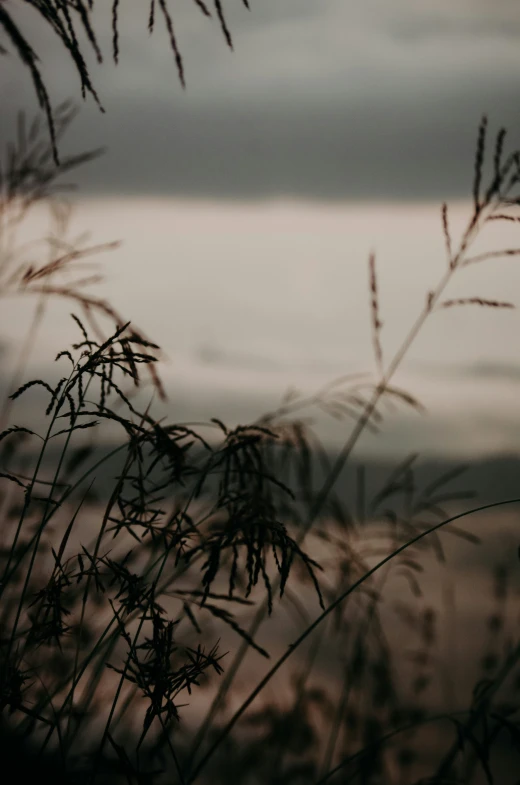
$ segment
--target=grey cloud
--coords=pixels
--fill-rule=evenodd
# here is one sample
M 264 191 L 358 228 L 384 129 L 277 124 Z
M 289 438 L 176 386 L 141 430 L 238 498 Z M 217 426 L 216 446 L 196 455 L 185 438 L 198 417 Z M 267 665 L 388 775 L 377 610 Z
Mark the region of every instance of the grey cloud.
M 520 48 L 512 38 L 520 32 L 513 5 L 505 0 L 493 4 L 493 12 L 480 0 L 455 8 L 443 1 L 427 9 L 408 0 L 354 2 L 297 0 L 256 0 L 249 14 L 238 4 L 229 4 L 229 22 L 236 44 L 235 54 L 228 53 L 218 30 L 187 3 L 180 6 L 176 19 L 179 39 L 186 61 L 188 91 L 182 95 L 163 30 L 147 41 L 144 15 L 127 15 L 121 31 L 121 65 L 93 67 L 93 75 L 108 109 L 106 116 L 87 106 L 69 137 L 68 147 L 81 148 L 107 144 L 109 155 L 80 174 L 80 183 L 88 193 L 135 193 L 239 199 L 288 195 L 308 199 L 438 199 L 467 196 L 470 190 L 474 137 L 481 113 L 488 112 L 493 123 L 508 125 L 513 139 L 520 134 L 520 113 L 517 99 L 520 76 Z M 64 64 L 47 39 L 41 38 L 41 50 L 49 82 L 60 97 L 77 91 L 77 84 L 64 74 Z M 0 81 L 5 110 L 31 98 L 24 75 L 16 73 L 9 85 Z M 102 23 L 109 28 L 102 45 L 110 51 L 109 15 Z M 0 135 L 7 135 L 5 121 Z
M 490 379 L 501 380 L 515 383 L 520 382 L 520 365 L 489 361 L 477 363 L 468 367 L 463 373 L 467 375 L 482 379 Z
M 181 196 L 242 198 L 287 195 L 311 199 L 444 198 L 469 195 L 471 189 L 474 139 L 479 116 L 477 97 L 468 93 L 460 98 L 433 96 L 414 112 L 409 95 L 392 101 L 385 97 L 378 102 L 353 102 L 343 106 L 323 101 L 309 107 L 288 103 L 273 110 L 259 102 L 251 107 L 207 105 L 178 112 L 167 104 L 141 100 L 137 112 L 134 106 L 120 103 L 105 121 L 101 135 L 97 119 L 86 118 L 74 139 L 75 147 L 87 147 L 93 142 L 108 143 L 110 155 L 81 174 L 87 190 L 124 193 L 173 194 Z M 501 111 L 501 96 L 496 93 L 486 107 L 494 117 L 512 126 L 514 119 L 509 112 Z
M 432 17 L 426 26 L 422 20 L 418 25 L 416 20 L 411 19 L 401 25 L 392 24 L 392 34 L 396 39 L 406 41 L 450 40 L 454 46 L 463 39 L 480 40 L 481 44 L 485 44 L 487 39 L 493 41 L 493 39 L 516 40 L 520 39 L 520 20 L 516 19 L 512 20 L 488 17 L 475 18 L 469 21 L 464 18 L 451 19 L 444 17 Z
M 496 38 L 506 40 L 520 38 L 520 20 L 518 16 L 518 7 L 514 0 L 496 0 L 492 4 L 484 0 L 469 0 L 469 2 L 454 4 L 446 0 L 439 0 L 435 3 L 425 4 L 414 3 L 409 0 L 396 0 L 386 5 L 384 12 L 384 25 L 396 39 L 406 41 L 436 39 L 446 39 L 454 43 L 465 39 L 472 40 L 478 46 L 485 44 L 486 39 L 491 41 Z
M 418 362 L 412 364 L 415 371 L 422 375 L 427 375 L 433 378 L 463 379 L 488 380 L 497 382 L 514 383 L 520 382 L 520 365 L 513 362 L 494 360 L 484 360 L 468 364 L 451 364 Z

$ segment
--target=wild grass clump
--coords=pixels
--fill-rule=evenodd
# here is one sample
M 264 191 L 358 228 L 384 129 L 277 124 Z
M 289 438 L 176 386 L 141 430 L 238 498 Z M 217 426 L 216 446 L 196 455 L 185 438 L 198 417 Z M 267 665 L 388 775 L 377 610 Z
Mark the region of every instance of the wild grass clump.
M 473 206 L 459 241 L 451 235 L 447 205 L 440 212 L 447 254 L 445 269 L 435 288 L 426 293 L 417 317 L 392 358 L 385 357 L 375 255 L 369 258 L 369 293 L 376 367 L 375 377 L 343 377 L 306 398 L 291 390 L 278 409 L 249 424 L 230 427 L 215 419 L 203 426 L 161 421 L 135 395 L 147 374 L 159 390 L 159 348 L 102 300 L 83 292 L 84 280 L 56 284 L 88 253 L 56 242 L 52 261 L 28 267 L 16 242 L 18 227 L 32 204 L 51 197 L 55 175 L 52 141 L 38 149 L 38 127 L 27 134 L 22 121 L 3 181 L 0 295 L 31 292 L 40 299 L 28 346 L 52 297 L 66 297 L 83 309 L 71 322 L 76 341 L 57 355 L 58 382 L 18 380 L 9 400 L 46 395 L 40 431 L 9 422 L 0 434 L 2 541 L 0 553 L 0 700 L 5 736 L 27 746 L 36 761 L 52 760 L 53 770 L 67 782 L 194 782 L 287 783 L 476 782 L 480 772 L 491 783 L 507 736 L 518 741 L 519 640 L 515 628 L 506 635 L 505 602 L 513 589 L 503 568 L 495 573 L 495 606 L 487 622 L 488 637 L 470 704 L 432 713 L 430 693 L 439 677 L 439 610 L 423 591 L 425 558 L 446 561 L 442 530 L 474 546 L 479 539 L 464 527 L 472 515 L 500 504 L 466 509 L 472 492 L 453 488 L 460 470 L 445 472 L 421 487 L 416 475 L 417 455 L 405 459 L 370 498 L 364 468 L 357 467 L 353 504 L 337 491 L 338 482 L 350 477 L 353 451 L 364 429 L 378 429 L 388 400 L 421 410 L 419 401 L 393 384 L 394 376 L 425 322 L 449 306 L 513 307 L 479 293 L 450 299 L 447 287 L 464 266 L 520 253 L 514 247 L 476 255 L 472 246 L 490 222 L 518 220 L 520 153 L 504 154 L 505 132 L 500 130 L 492 147 L 491 172 L 486 170 L 487 120 L 479 128 L 474 170 Z M 336 456 L 325 449 L 303 416 L 310 407 L 351 425 L 349 436 Z M 406 645 L 396 651 L 387 630 L 389 588 L 397 579 L 410 590 L 395 606 L 407 635 Z M 396 667 L 407 658 L 406 686 Z M 114 322 L 110 331 L 101 328 L 100 318 Z M 70 168 L 88 159 L 70 158 Z M 25 373 L 26 358 L 14 377 Z
M 0 27 L 6 47 L 0 44 L 0 57 L 12 52 L 28 70 L 39 105 L 46 118 L 53 160 L 56 165 L 61 165 L 59 154 L 59 111 L 53 109 L 37 52 L 26 31 L 28 17 L 37 18 L 55 37 L 56 43 L 61 46 L 70 59 L 80 81 L 81 94 L 84 99 L 88 96 L 93 99 L 101 111 L 105 111 L 91 76 L 88 60 L 92 55 L 98 63 L 104 62 L 100 36 L 99 21 L 93 19 L 96 9 L 102 7 L 102 3 L 95 0 L 77 0 L 73 2 L 55 2 L 51 0 L 25 0 L 24 9 L 20 14 L 20 4 L 5 0 L 0 7 Z M 184 62 L 177 39 L 173 17 L 167 0 L 147 0 L 147 33 L 152 34 L 159 18 L 167 33 L 179 80 L 183 88 L 186 84 Z M 125 13 L 119 0 L 112 0 L 107 4 L 111 9 L 111 52 L 114 63 L 118 64 L 120 53 L 120 16 Z M 228 47 L 233 48 L 232 39 L 221 0 L 213 0 L 213 11 Z M 206 17 L 212 19 L 212 12 L 204 0 L 191 0 L 191 4 Z M 249 10 L 249 0 L 242 0 L 243 6 Z

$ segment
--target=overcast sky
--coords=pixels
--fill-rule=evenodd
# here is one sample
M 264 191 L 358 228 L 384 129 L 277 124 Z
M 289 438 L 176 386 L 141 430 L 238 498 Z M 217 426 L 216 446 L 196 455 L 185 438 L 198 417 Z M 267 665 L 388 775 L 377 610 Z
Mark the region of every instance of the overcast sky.
M 91 106 L 85 108 L 68 140 L 75 146 L 109 145 L 109 154 L 82 174 L 82 185 L 95 192 L 229 198 L 289 196 L 311 199 L 440 199 L 466 196 L 470 190 L 474 138 L 481 113 L 488 112 L 493 129 L 506 124 L 514 142 L 520 131 L 520 17 L 517 0 L 439 0 L 424 2 L 409 0 L 252 0 L 249 13 L 238 0 L 224 2 L 235 45 L 234 53 L 228 52 L 216 21 L 204 18 L 190 0 L 170 2 L 188 77 L 185 94 L 179 85 L 162 23 L 150 40 L 146 30 L 147 2 L 128 0 L 121 3 L 120 65 L 92 63 L 92 75 L 108 113 L 102 116 Z M 41 57 L 54 100 L 78 93 L 77 80 L 55 41 L 32 16 L 27 15 L 29 37 Z M 34 109 L 35 102 L 26 73 L 10 59 L 1 58 L 0 88 L 4 107 Z M 104 53 L 110 53 L 110 2 L 102 3 L 96 16 Z M 5 110 L 0 121 L 2 137 L 9 130 L 11 113 Z M 22 3 L 8 0 L 7 7 L 19 15 Z

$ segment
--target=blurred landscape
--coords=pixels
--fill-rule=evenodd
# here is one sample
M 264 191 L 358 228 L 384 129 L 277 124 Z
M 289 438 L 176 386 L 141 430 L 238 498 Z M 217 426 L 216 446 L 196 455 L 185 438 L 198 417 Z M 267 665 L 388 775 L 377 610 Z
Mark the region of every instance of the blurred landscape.
M 106 279 L 96 291 L 146 331 L 165 351 L 162 373 L 169 397 L 166 413 L 180 420 L 206 420 L 214 416 L 236 423 L 248 421 L 275 407 L 290 386 L 308 393 L 347 373 L 373 374 L 366 258 L 371 247 L 377 249 L 385 355 L 391 357 L 445 264 L 439 205 L 301 205 L 281 202 L 239 205 L 132 199 L 79 203 L 71 216 L 70 241 L 89 230 L 92 244 L 122 240 L 120 247 L 92 260 L 90 272 L 101 272 Z M 404 458 L 410 450 L 466 458 L 517 451 L 520 366 L 516 336 L 520 322 L 515 310 L 493 313 L 467 308 L 435 315 L 418 338 L 397 377 L 397 384 L 411 393 L 427 408 L 424 416 L 414 415 L 398 404 L 377 438 L 366 437 L 360 451 Z M 450 288 L 450 296 L 482 291 L 498 299 L 520 290 L 520 266 L 507 259 L 463 272 Z M 62 346 L 64 330 L 68 329 L 70 304 L 55 299 L 45 318 L 32 354 L 30 376 L 55 376 L 52 360 Z M 3 302 L 4 367 L 14 366 L 23 338 L 19 327 L 30 323 L 34 300 L 17 296 Z M 487 228 L 478 251 L 515 245 L 516 227 Z M 50 228 L 45 206 L 23 224 L 26 239 L 44 237 Z M 469 202 L 452 206 L 451 217 L 455 233 L 470 213 Z M 323 433 L 332 446 L 341 444 L 349 429 L 332 424 Z

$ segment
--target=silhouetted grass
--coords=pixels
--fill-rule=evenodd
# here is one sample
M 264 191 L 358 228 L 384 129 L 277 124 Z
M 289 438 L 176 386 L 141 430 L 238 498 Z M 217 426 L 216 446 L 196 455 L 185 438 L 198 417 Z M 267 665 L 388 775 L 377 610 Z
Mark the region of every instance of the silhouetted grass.
M 27 18 L 25 14 L 32 12 L 35 17 L 52 32 L 58 45 L 62 46 L 69 57 L 79 77 L 82 97 L 91 96 L 103 113 L 105 111 L 91 77 L 87 61 L 89 55 L 93 54 L 98 63 L 103 62 L 103 54 L 99 39 L 100 33 L 92 17 L 95 10 L 96 0 L 79 0 L 60 2 L 53 0 L 25 0 L 22 13 L 21 4 L 4 0 L 0 7 L 0 30 L 4 35 L 5 47 L 0 44 L 0 57 L 10 52 L 15 55 L 28 70 L 33 84 L 38 102 L 45 115 L 49 132 L 51 152 L 56 165 L 60 164 L 58 151 L 59 137 L 59 110 L 54 111 L 42 72 L 38 53 L 25 32 Z M 174 20 L 167 0 L 146 0 L 148 9 L 148 33 L 153 33 L 158 15 L 161 19 L 167 32 L 180 84 L 185 88 L 185 74 L 184 63 L 174 28 Z M 118 0 L 111 0 L 106 3 L 111 9 L 112 55 L 115 64 L 119 61 L 120 49 L 119 24 L 121 15 L 126 12 Z M 213 0 L 213 10 L 228 47 L 233 48 L 232 40 L 221 0 Z M 190 0 L 192 4 L 205 16 L 211 18 L 212 12 L 204 0 Z M 249 9 L 249 0 L 242 0 L 243 7 Z M 80 43 L 83 36 L 87 44 Z M 98 1 L 97 8 L 104 4 Z
M 161 421 L 133 395 L 147 373 L 159 389 L 159 348 L 97 296 L 85 294 L 75 264 L 99 247 L 78 248 L 56 241 L 53 258 L 40 266 L 22 264 L 17 243 L 22 220 L 35 202 L 54 198 L 55 176 L 93 156 L 79 156 L 55 169 L 52 142 L 41 144 L 37 124 L 27 133 L 22 120 L 2 183 L 1 296 L 14 291 L 37 295 L 40 311 L 27 340 L 30 347 L 46 304 L 64 296 L 83 309 L 72 324 L 76 341 L 55 358 L 62 376 L 54 385 L 41 378 L 16 385 L 10 400 L 43 391 L 47 397 L 41 433 L 10 422 L 0 434 L 2 537 L 0 556 L 0 704 L 7 747 L 46 763 L 67 782 L 132 782 L 404 783 L 477 782 L 481 773 L 491 783 L 507 738 L 519 743 L 519 624 L 507 623 L 507 606 L 517 600 L 506 568 L 496 567 L 493 604 L 482 638 L 473 647 L 480 673 L 468 705 L 431 712 L 431 692 L 441 676 L 439 609 L 425 592 L 422 579 L 427 559 L 445 562 L 443 530 L 474 547 L 480 541 L 465 526 L 476 513 L 520 503 L 520 497 L 468 508 L 471 491 L 452 488 L 461 470 L 449 470 L 421 486 L 416 473 L 417 456 L 410 456 L 369 496 L 365 470 L 358 465 L 352 504 L 337 492 L 362 432 L 381 423 L 386 400 L 421 410 L 420 403 L 392 380 L 425 322 L 448 306 L 512 307 L 477 293 L 451 300 L 446 293 L 452 279 L 464 266 L 518 253 L 516 248 L 471 256 L 473 243 L 491 221 L 517 219 L 520 155 L 504 156 L 505 131 L 500 131 L 493 146 L 490 179 L 486 178 L 487 120 L 479 128 L 474 168 L 473 206 L 459 242 L 451 235 L 447 205 L 440 214 L 447 255 L 446 268 L 393 357 L 385 358 L 375 255 L 369 258 L 369 296 L 376 366 L 375 377 L 342 377 L 306 398 L 291 390 L 278 409 L 249 424 L 230 427 L 215 419 L 203 427 Z M 351 424 L 350 435 L 337 455 L 331 456 L 303 417 L 310 408 Z M 389 586 L 397 579 L 409 592 L 395 606 L 407 635 L 392 643 L 387 625 Z M 95 439 L 107 425 L 119 429 L 120 439 L 110 451 L 96 451 Z M 111 332 L 102 331 L 96 314 L 113 320 Z M 95 499 L 96 478 L 103 474 L 103 495 Z M 270 620 L 272 633 L 262 637 L 259 630 Z M 406 686 L 397 670 L 407 662 Z M 65 106 L 61 125 L 65 128 L 71 115 Z M 436 740 L 430 728 L 443 731 Z

